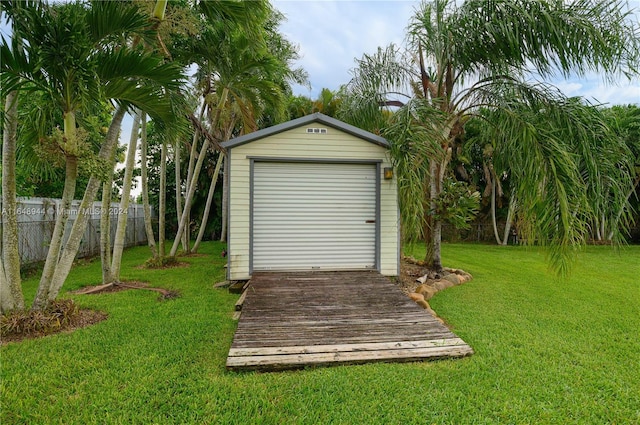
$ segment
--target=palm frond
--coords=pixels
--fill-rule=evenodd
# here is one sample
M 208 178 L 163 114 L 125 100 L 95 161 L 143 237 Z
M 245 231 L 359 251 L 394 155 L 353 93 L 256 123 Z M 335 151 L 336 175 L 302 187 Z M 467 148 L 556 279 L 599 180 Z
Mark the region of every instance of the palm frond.
M 169 93 L 179 90 L 186 80 L 180 66 L 174 63 L 165 63 L 160 56 L 150 53 L 145 53 L 137 49 L 120 48 L 100 50 L 95 58 L 101 65 L 97 70 L 97 75 L 102 84 L 102 93 L 107 98 L 130 103 L 148 113 L 152 118 L 171 123 L 176 118 Z
M 506 171 L 515 189 L 514 195 L 518 198 L 520 234 L 527 242 L 551 246 L 550 257 L 552 266 L 563 274 L 568 271 L 576 247 L 584 244 L 589 237 L 591 226 L 603 217 L 617 222 L 623 231 L 628 224 L 627 215 L 621 217 L 619 213 L 627 202 L 625 195 L 631 186 L 631 165 L 624 145 L 607 127 L 597 108 L 575 99 L 566 99 L 550 87 L 540 84 L 530 85 L 516 81 L 505 79 L 491 83 L 487 81 L 474 95 L 492 108 L 483 110 L 484 119 L 492 126 L 489 136 L 494 142 L 493 160 L 497 169 Z
M 150 18 L 132 3 L 126 2 L 92 0 L 86 14 L 85 19 L 88 28 L 90 32 L 91 39 L 95 41 L 96 46 L 104 46 L 114 43 L 119 46 L 136 37 L 141 37 L 147 44 L 151 44 L 155 43 L 154 32 L 150 27 Z
M 572 73 L 582 76 L 591 71 L 604 71 L 606 77 L 637 73 L 638 67 L 639 27 L 633 22 L 626 2 L 621 0 L 576 0 L 572 1 L 504 0 L 466 0 L 452 17 L 451 38 L 465 41 L 456 43 L 456 58 L 461 66 L 484 66 L 493 71 L 504 72 L 510 68 L 522 70 L 531 67 L 541 76 L 552 76 L 557 73 L 566 76 Z

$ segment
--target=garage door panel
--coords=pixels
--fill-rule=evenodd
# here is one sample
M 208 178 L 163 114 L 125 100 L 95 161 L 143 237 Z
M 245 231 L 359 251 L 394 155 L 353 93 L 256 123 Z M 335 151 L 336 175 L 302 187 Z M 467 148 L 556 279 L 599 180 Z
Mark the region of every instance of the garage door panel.
M 376 166 L 371 164 L 283 163 L 269 162 L 256 162 L 254 166 L 253 185 L 253 207 L 252 260 L 254 270 L 289 270 L 322 269 L 330 270 L 375 268 L 376 228 Z
M 343 217 L 352 217 L 355 219 L 364 218 L 363 213 L 370 213 L 372 219 L 375 218 L 375 212 L 371 212 L 367 205 L 360 205 L 355 201 L 352 207 L 338 205 L 334 205 L 329 209 L 326 204 L 308 203 L 306 208 L 298 205 L 288 208 L 284 206 L 272 207 L 266 207 L 261 212 L 271 213 L 270 215 L 263 217 L 256 218 L 256 220 L 267 220 L 282 219 L 276 215 L 292 217 L 297 217 L 297 214 L 304 216 L 308 216 L 334 218 L 335 214 L 339 214 Z M 332 199 L 327 199 L 324 203 L 331 203 Z
M 336 243 L 349 243 L 351 247 L 359 247 L 366 250 L 368 245 L 374 241 L 371 239 L 362 239 L 342 238 L 342 239 L 326 237 L 325 239 L 314 238 L 313 244 L 310 244 L 308 238 L 304 239 L 302 238 L 286 240 L 287 241 L 274 241 L 267 246 L 262 247 L 265 249 L 278 249 L 278 255 L 282 254 L 285 250 L 293 252 L 300 250 L 305 250 L 312 251 L 318 248 L 327 248 L 327 251 L 332 252 L 333 249 L 340 249 L 340 247 L 335 247 Z M 266 251 L 263 256 L 267 255 Z
M 261 237 L 267 237 L 272 238 L 270 242 L 294 240 L 295 238 L 308 239 L 311 237 L 315 240 L 321 240 L 323 237 L 328 238 L 343 238 L 353 240 L 361 239 L 374 240 L 374 236 L 365 235 L 369 229 L 365 227 L 356 230 L 353 226 L 344 225 L 337 228 L 323 228 L 319 226 L 311 230 L 318 234 L 311 234 L 310 230 L 301 226 L 289 226 L 285 236 L 276 228 L 265 230 L 258 232 L 254 232 L 254 238 L 258 237 L 258 244 Z

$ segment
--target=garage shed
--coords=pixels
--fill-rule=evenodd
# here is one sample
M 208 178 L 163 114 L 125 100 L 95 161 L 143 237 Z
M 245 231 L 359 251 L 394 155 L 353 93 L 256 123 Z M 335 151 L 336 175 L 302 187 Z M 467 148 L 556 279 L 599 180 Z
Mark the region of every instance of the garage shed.
M 399 274 L 399 216 L 397 202 L 397 187 L 390 160 L 387 141 L 383 138 L 322 114 L 316 113 L 236 138 L 222 144 L 228 150 L 229 176 L 228 280 L 248 280 L 254 271 L 302 271 L 375 270 L 385 275 L 394 276 Z

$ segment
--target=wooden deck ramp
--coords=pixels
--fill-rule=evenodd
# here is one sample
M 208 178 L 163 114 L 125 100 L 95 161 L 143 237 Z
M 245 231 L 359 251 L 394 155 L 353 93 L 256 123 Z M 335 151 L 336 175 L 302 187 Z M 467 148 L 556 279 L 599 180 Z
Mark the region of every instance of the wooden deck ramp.
M 400 362 L 468 356 L 474 352 L 471 348 L 431 315 L 413 302 L 385 277 L 376 272 L 320 272 L 286 273 L 266 272 L 254 273 L 247 291 L 238 325 L 226 364 L 229 370 L 276 370 L 342 363 Z

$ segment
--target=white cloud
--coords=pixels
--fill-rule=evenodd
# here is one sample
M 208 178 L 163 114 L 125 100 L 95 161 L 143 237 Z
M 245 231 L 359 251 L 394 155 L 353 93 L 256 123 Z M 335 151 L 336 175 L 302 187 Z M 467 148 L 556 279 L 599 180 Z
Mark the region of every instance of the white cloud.
M 583 85 L 577 82 L 561 81 L 561 82 L 554 84 L 561 92 L 570 97 L 575 96 L 579 96 L 580 91 L 583 87 Z
M 611 104 L 640 104 L 640 85 L 636 84 L 615 85 L 606 85 L 599 83 L 588 87 L 582 95 L 586 98 L 592 100 L 596 103 Z
M 593 73 L 588 75 L 583 78 L 572 78 L 568 80 L 557 80 L 551 82 L 557 87 L 567 96 L 580 96 L 595 104 L 603 104 L 607 105 L 622 104 L 640 104 L 640 82 L 637 78 L 633 80 L 620 79 L 616 82 L 610 83 L 604 81 L 601 75 Z
M 315 98 L 324 87 L 334 90 L 347 83 L 351 77 L 349 71 L 355 67 L 355 59 L 366 53 L 374 53 L 378 47 L 384 47 L 391 43 L 402 44 L 405 36 L 407 24 L 420 1 L 392 1 L 388 0 L 372 1 L 342 0 L 327 1 L 317 0 L 303 1 L 275 0 L 272 5 L 286 16 L 287 21 L 281 26 L 281 30 L 291 42 L 299 45 L 302 57 L 298 62 L 309 74 L 312 90 L 302 87 L 294 87 L 294 92 Z M 635 103 L 640 105 L 640 84 L 637 80 L 630 82 L 621 82 L 617 85 L 604 85 L 600 76 L 593 74 L 582 79 L 574 78 L 566 80 L 559 79 L 552 81 L 566 96 L 582 96 L 594 102 L 617 104 Z M 640 0 L 631 0 L 630 5 L 640 10 Z
M 287 20 L 280 29 L 290 41 L 299 45 L 301 57 L 298 64 L 308 71 L 312 88 L 310 93 L 305 87 L 294 87 L 296 93 L 315 97 L 324 87 L 335 90 L 350 80 L 349 70 L 355 66 L 355 59 L 366 53 L 371 53 L 381 46 L 385 46 L 392 42 L 398 44 L 403 41 L 406 26 L 414 8 L 420 3 L 416 1 L 289 1 L 275 0 L 274 7 L 284 14 Z

